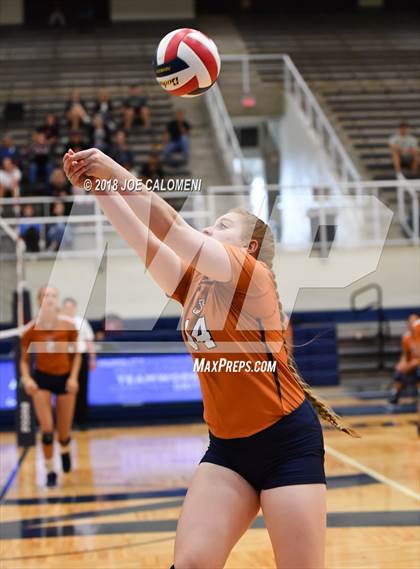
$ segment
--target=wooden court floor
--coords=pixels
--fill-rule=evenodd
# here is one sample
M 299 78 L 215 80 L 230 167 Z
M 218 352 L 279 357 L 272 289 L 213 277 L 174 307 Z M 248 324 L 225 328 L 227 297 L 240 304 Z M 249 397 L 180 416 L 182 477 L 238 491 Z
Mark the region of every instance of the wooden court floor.
M 44 473 L 40 449 L 31 448 L 23 458 L 12 433 L 1 434 L 0 482 L 4 494 L 1 507 L 0 569 L 83 569 L 134 568 L 167 569 L 171 565 L 176 523 L 189 480 L 207 444 L 207 434 L 203 424 L 174 426 L 99 429 L 75 433 L 73 445 L 74 472 L 60 476 L 60 486 L 51 490 L 44 488 Z M 359 429 L 363 439 L 352 439 L 327 427 L 324 431 L 326 446 L 326 469 L 328 481 L 328 523 L 326 561 L 326 569 L 418 569 L 420 565 L 419 493 L 420 489 L 420 440 L 417 436 L 414 413 L 388 415 L 385 411 L 375 414 L 362 414 L 366 404 L 360 402 L 360 414 L 348 418 L 349 423 Z M 275 568 L 268 536 L 259 515 L 254 524 L 235 547 L 226 565 L 229 569 Z M 335 405 L 355 405 L 353 398 L 335 391 L 328 394 Z

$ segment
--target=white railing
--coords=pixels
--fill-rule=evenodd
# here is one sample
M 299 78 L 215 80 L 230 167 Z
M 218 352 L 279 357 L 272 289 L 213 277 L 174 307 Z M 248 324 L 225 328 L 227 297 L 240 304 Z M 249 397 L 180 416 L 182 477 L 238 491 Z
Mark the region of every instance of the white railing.
M 24 322 L 24 312 L 23 291 L 25 274 L 24 269 L 24 258 L 25 246 L 23 241 L 19 239 L 19 234 L 13 229 L 10 226 L 5 220 L 0 217 L 0 227 L 1 229 L 13 243 L 15 251 L 15 266 L 17 287 L 16 320 L 17 318 L 16 325 L 19 327 L 23 326 Z
M 222 62 L 238 63 L 241 67 L 241 79 L 243 95 L 251 95 L 251 81 L 250 62 L 269 62 L 278 63 L 283 73 L 283 79 L 284 93 L 295 100 L 307 120 L 308 125 L 312 128 L 330 160 L 333 169 L 339 181 L 348 182 L 356 182 L 361 181 L 360 175 L 352 160 L 345 149 L 331 124 L 307 84 L 289 56 L 285 54 L 259 54 L 251 55 L 246 54 L 231 54 L 222 56 Z M 355 191 L 360 192 L 359 188 L 355 186 Z
M 229 173 L 232 183 L 245 183 L 249 182 L 245 166 L 244 157 L 229 114 L 226 108 L 222 94 L 217 84 L 216 84 L 205 93 L 205 99 L 208 111 L 211 121 L 212 128 L 218 144 L 220 152 L 226 168 Z
M 420 210 L 419 206 L 420 196 L 420 185 L 413 184 L 412 181 L 401 177 L 398 181 L 397 195 L 398 201 L 398 217 L 401 228 L 410 240 L 416 245 L 420 243 L 420 232 L 419 228 L 420 222 Z M 409 207 L 407 211 L 407 203 Z
M 342 194 L 336 195 L 330 183 L 316 185 L 326 191 L 323 196 L 319 189 L 316 196 L 315 187 L 264 185 L 264 200 L 268 203 L 275 204 L 270 217 L 270 222 L 276 234 L 276 226 L 282 226 L 277 238 L 285 249 L 307 248 L 308 243 L 313 242 L 313 236 L 309 230 L 310 226 L 319 228 L 319 240 L 316 246 L 325 252 L 331 244 L 325 228 L 331 224 L 331 219 L 337 218 L 337 227 L 340 231 L 338 246 L 362 248 L 382 244 L 386 236 L 386 244 L 391 246 L 404 245 L 416 245 L 420 242 L 419 215 L 420 180 L 406 180 L 403 187 L 399 187 L 399 181 L 387 181 L 340 182 Z M 207 189 L 207 205 L 210 219 L 216 219 L 224 211 L 237 207 L 253 210 L 252 187 L 244 185 L 235 186 L 212 186 Z M 380 200 L 381 191 L 394 189 L 397 197 L 403 191 L 410 197 L 408 210 L 404 209 L 404 214 L 397 216 Z M 284 230 L 287 226 L 300 235 L 298 246 L 285 239 Z M 257 203 L 253 212 L 258 216 L 261 209 L 261 203 Z M 394 230 L 392 236 L 387 236 L 392 220 L 394 221 Z M 408 206 L 404 198 L 404 208 Z
M 416 245 L 420 244 L 419 212 L 420 180 L 405 180 L 403 185 L 400 181 L 341 182 L 342 194 L 336 195 L 328 183 L 317 186 L 325 189 L 325 195 L 315 195 L 314 187 L 267 185 L 259 188 L 257 198 L 253 193 L 255 188 L 247 185 L 209 187 L 206 192 L 190 193 L 181 211 L 182 217 L 199 229 L 214 222 L 217 217 L 234 207 L 243 206 L 261 216 L 259 202 L 265 200 L 275 206 L 272 211 L 270 221 L 280 247 L 286 249 L 296 249 L 296 245 L 286 238 L 287 228 L 298 231 L 300 241 L 297 248 L 304 248 L 313 242 L 313 227 L 319 227 L 318 241 L 315 246 L 326 252 L 331 244 L 325 229 L 334 217 L 338 219 L 337 226 L 340 233 L 336 241 L 338 246 L 357 247 L 376 245 L 383 241 L 385 229 L 390 225 L 393 213 L 380 200 L 381 190 L 393 188 L 398 199 L 398 214 L 394 216 L 393 235 L 387 238 L 387 245 Z M 25 254 L 46 258 L 55 258 L 56 252 L 46 250 L 47 230 L 52 224 L 63 223 L 70 227 L 73 239 L 67 249 L 60 249 L 60 256 L 73 258 L 84 257 L 102 257 L 106 241 L 108 250 L 112 255 L 127 255 L 132 253 L 117 235 L 102 213 L 93 195 L 65 197 L 59 201 L 74 202 L 70 216 L 51 216 L 48 209 L 58 199 L 46 197 L 0 198 L 1 223 L 16 235 L 28 224 L 38 224 L 40 228 L 40 252 Z M 36 217 L 16 217 L 17 213 L 28 203 L 43 211 L 44 215 L 37 213 Z M 164 198 L 170 200 L 187 197 L 185 192 L 166 192 Z M 362 190 L 362 195 L 352 196 L 355 187 Z

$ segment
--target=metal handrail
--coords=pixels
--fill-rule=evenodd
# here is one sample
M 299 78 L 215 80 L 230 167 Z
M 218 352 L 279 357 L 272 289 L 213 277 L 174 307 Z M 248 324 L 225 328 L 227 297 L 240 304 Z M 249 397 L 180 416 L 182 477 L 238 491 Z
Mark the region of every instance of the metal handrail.
M 398 215 L 400 225 L 409 238 L 410 238 L 416 246 L 420 241 L 420 232 L 419 228 L 420 220 L 420 209 L 419 204 L 420 186 L 416 184 L 413 184 L 411 180 L 407 180 L 404 176 L 398 180 L 397 191 Z M 411 213 L 412 225 L 411 227 L 407 221 L 408 216 L 406 210 L 406 203 L 405 198 L 407 194 L 410 197 L 412 206 Z
M 361 181 L 361 177 L 356 167 L 341 142 L 330 122 L 321 108 L 311 90 L 288 54 L 244 54 L 227 54 L 222 56 L 222 62 L 240 62 L 242 71 L 242 86 L 244 94 L 250 94 L 250 80 L 249 61 L 277 61 L 283 64 L 285 73 L 283 79 L 285 92 L 296 100 L 318 137 L 327 154 L 330 158 L 341 182 L 351 181 L 356 182 Z M 323 133 L 327 134 L 328 140 L 325 145 Z M 296 92 L 295 85 L 298 89 Z

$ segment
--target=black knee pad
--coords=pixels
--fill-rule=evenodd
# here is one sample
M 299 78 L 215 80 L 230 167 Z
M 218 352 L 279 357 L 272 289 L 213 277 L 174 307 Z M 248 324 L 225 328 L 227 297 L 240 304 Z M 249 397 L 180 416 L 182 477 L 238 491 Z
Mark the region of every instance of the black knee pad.
M 68 439 L 63 440 L 59 440 L 59 444 L 62 446 L 67 446 L 71 441 L 71 437 L 66 438 Z
M 54 436 L 52 432 L 47 432 L 49 433 L 43 433 L 42 436 L 42 444 L 45 445 L 51 445 L 53 444 Z
M 175 566 L 174 565 L 170 565 L 172 566 L 168 569 L 175 569 Z

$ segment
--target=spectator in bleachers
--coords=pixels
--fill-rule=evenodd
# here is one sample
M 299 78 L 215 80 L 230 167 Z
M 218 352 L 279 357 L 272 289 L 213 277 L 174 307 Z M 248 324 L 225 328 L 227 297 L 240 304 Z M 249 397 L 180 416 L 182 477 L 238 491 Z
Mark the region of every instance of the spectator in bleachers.
M 48 194 L 53 197 L 61 198 L 66 197 L 72 195 L 72 188 L 67 179 L 64 172 L 61 168 L 55 168 L 50 177 L 50 183 L 48 189 Z M 64 202 L 65 215 L 69 215 L 71 211 L 72 207 L 72 202 Z M 53 215 L 52 211 L 54 207 L 51 207 L 50 215 Z
M 14 143 L 11 134 L 7 133 L 3 136 L 2 143 L 0 146 L 0 164 L 2 163 L 4 158 L 11 158 L 16 165 L 19 166 L 21 158 L 20 153 L 18 147 Z
M 32 144 L 29 149 L 28 157 L 29 161 L 29 167 L 28 176 L 30 184 L 48 183 L 47 182 L 53 169 L 51 148 L 46 139 L 44 132 L 37 130 L 32 134 Z
M 418 389 L 420 389 L 420 320 L 418 314 L 411 314 L 408 319 L 408 331 L 403 335 L 401 345 L 402 349 L 400 359 L 395 368 L 394 383 L 389 401 L 389 406 L 390 412 L 394 410 L 403 391 L 411 384 L 416 384 Z
M 141 178 L 144 183 L 147 180 L 153 180 L 162 179 L 164 176 L 164 174 L 161 161 L 158 153 L 152 152 L 149 156 L 147 162 L 143 164 L 141 171 Z
M 151 116 L 150 109 L 147 98 L 142 93 L 140 85 L 133 85 L 129 87 L 129 92 L 127 97 L 123 103 L 123 122 L 125 131 L 130 131 L 136 119 L 140 119 L 145 128 L 151 128 Z
M 59 127 L 57 118 L 53 113 L 48 113 L 46 116 L 45 123 L 39 127 L 39 131 L 44 133 L 47 142 L 52 148 L 56 145 L 59 139 Z
M 26 251 L 31 252 L 39 252 L 40 248 L 39 243 L 40 239 L 41 225 L 31 221 L 25 222 L 25 218 L 33 218 L 35 214 L 34 208 L 32 204 L 25 204 L 22 209 L 22 218 L 20 222 L 19 229 L 19 233 L 22 239 L 25 241 Z
M 94 110 L 95 115 L 99 114 L 102 118 L 109 131 L 115 130 L 115 123 L 113 117 L 113 106 L 110 100 L 108 91 L 105 89 L 100 89 L 99 91 L 97 100 L 95 101 Z
M 69 138 L 66 144 L 66 150 L 71 149 L 76 152 L 87 149 L 88 146 L 86 144 L 82 132 L 79 130 L 72 130 L 70 133 Z
M 71 187 L 66 177 L 62 168 L 55 168 L 51 174 L 50 178 L 49 193 L 51 196 L 60 197 L 65 197 L 71 195 L 72 193 Z
M 420 157 L 417 140 L 409 131 L 409 125 L 403 121 L 399 126 L 399 130 L 389 138 L 389 143 L 391 151 L 394 168 L 397 175 L 400 175 L 403 168 L 409 168 L 411 174 L 416 175 L 420 162 Z
M 167 124 L 163 139 L 164 146 L 163 151 L 163 163 L 174 166 L 179 165 L 179 161 L 173 159 L 173 154 L 178 153 L 182 153 L 184 162 L 188 162 L 189 158 L 189 139 L 191 127 L 189 122 L 185 120 L 185 113 L 181 109 L 175 112 L 175 118 Z
M 80 97 L 80 93 L 78 89 L 74 89 L 71 94 L 70 99 L 66 102 L 65 107 L 65 112 L 69 127 L 72 130 L 79 130 L 82 125 L 86 125 L 90 123 L 90 118 L 84 101 Z
M 49 27 L 65 27 L 67 23 L 63 8 L 62 3 L 57 1 L 55 2 L 51 11 L 49 15 L 48 22 Z
M 59 220 L 57 223 L 49 225 L 47 231 L 47 247 L 49 251 L 57 251 L 60 247 L 64 248 L 68 248 L 72 245 L 73 239 L 71 228 L 71 225 Z M 65 205 L 62 201 L 58 201 L 53 204 L 52 216 L 62 217 L 66 215 L 65 209 Z
M 129 170 L 131 170 L 134 164 L 133 154 L 128 145 L 126 140 L 126 136 L 124 131 L 120 129 L 115 133 L 114 140 L 114 144 L 111 150 L 111 157 L 117 162 Z
M 110 131 L 105 123 L 101 114 L 96 114 L 93 118 L 92 123 L 89 134 L 90 134 L 90 146 L 97 148 L 103 152 L 107 152 L 109 147 L 110 137 Z
M 0 197 L 19 197 L 20 193 L 20 183 L 22 176 L 20 169 L 14 164 L 13 160 L 9 157 L 5 157 L 2 161 L 0 167 Z

